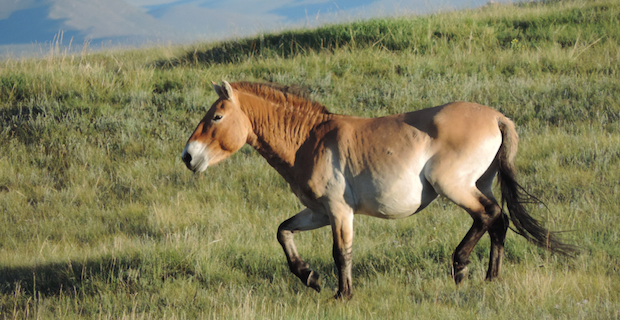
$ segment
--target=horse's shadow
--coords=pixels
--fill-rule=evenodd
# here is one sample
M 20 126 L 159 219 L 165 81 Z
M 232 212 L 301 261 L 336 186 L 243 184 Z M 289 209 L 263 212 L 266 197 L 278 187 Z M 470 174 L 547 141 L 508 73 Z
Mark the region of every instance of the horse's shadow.
M 233 286 L 249 282 L 271 283 L 278 278 L 290 276 L 291 282 L 296 279 L 288 271 L 285 258 L 267 257 L 259 257 L 254 253 L 241 251 L 222 258 L 222 266 L 213 270 L 199 270 L 195 268 L 196 262 L 188 253 L 172 250 L 165 253 L 154 261 L 150 258 L 146 258 L 140 253 L 125 253 L 99 257 L 94 257 L 82 260 L 76 259 L 58 262 L 35 263 L 30 265 L 12 266 L 0 265 L 0 295 L 42 296 L 46 297 L 66 295 L 96 295 L 105 287 L 115 287 L 123 291 L 134 292 L 140 291 L 146 284 L 149 288 L 160 283 L 184 279 L 198 282 L 203 288 L 227 286 Z M 317 264 L 320 270 L 332 269 L 331 261 L 319 260 Z M 236 277 L 243 274 L 241 278 Z
M 97 295 L 103 286 L 121 288 L 132 292 L 141 290 L 146 282 L 150 286 L 158 282 L 162 283 L 168 280 L 190 279 L 198 282 L 204 287 L 234 286 L 249 282 L 268 284 L 283 278 L 297 290 L 302 290 L 303 286 L 289 270 L 284 256 L 265 257 L 255 252 L 243 250 L 220 256 L 223 263 L 221 270 L 195 270 L 195 260 L 191 257 L 173 250 L 164 254 L 160 262 L 146 261 L 140 253 L 125 253 L 81 260 L 75 259 L 62 262 L 39 263 L 25 266 L 0 266 L 0 295 L 57 296 L 65 294 Z M 368 280 L 401 268 L 422 270 L 437 267 L 437 260 L 431 266 L 424 262 L 424 257 L 413 257 L 401 248 L 394 248 L 394 254 L 380 255 L 365 253 L 358 256 L 352 272 L 356 278 Z M 326 255 L 321 257 L 315 256 L 306 261 L 321 274 L 321 282 L 325 289 L 335 290 L 337 286 L 336 268 L 330 256 Z M 439 264 L 450 257 L 444 252 L 437 252 L 441 257 Z M 152 271 L 158 271 L 152 274 L 144 274 Z M 235 275 L 243 275 L 239 280 Z
M 139 256 L 131 256 L 98 258 L 83 261 L 71 260 L 64 262 L 57 262 L 41 263 L 25 266 L 0 266 L 0 294 L 7 295 L 17 294 L 51 296 L 72 293 L 87 293 L 96 289 L 92 284 L 94 279 L 103 279 L 107 282 L 132 282 L 132 276 L 130 270 L 137 270 L 142 262 Z

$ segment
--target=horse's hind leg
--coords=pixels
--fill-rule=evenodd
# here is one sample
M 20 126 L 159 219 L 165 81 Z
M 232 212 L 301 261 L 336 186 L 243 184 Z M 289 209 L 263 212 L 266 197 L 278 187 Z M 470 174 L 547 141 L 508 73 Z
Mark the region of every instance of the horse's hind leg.
M 501 273 L 502 263 L 504 252 L 504 242 L 509 223 L 508 216 L 502 212 L 499 218 L 497 218 L 488 231 L 491 241 L 489 264 L 486 279 L 491 280 L 498 277 Z
M 309 266 L 299 255 L 293 240 L 294 234 L 300 231 L 304 231 L 316 229 L 331 224 L 328 216 L 314 212 L 309 209 L 304 209 L 296 215 L 285 221 L 278 227 L 277 238 L 283 249 L 287 259 L 290 270 L 307 286 L 320 293 L 319 274 L 309 267 Z
M 463 208 L 470 214 L 474 221 L 472 226 L 454 252 L 453 257 L 452 275 L 456 284 L 460 283 L 468 276 L 468 270 L 467 266 L 470 262 L 469 257 L 473 249 L 480 239 L 494 224 L 501 214 L 501 209 L 494 199 L 490 199 L 481 193 L 478 189 L 474 189 L 471 193 L 445 194 L 457 204 Z
M 489 261 L 488 269 L 486 277 L 487 280 L 491 280 L 498 277 L 501 271 L 504 252 L 504 242 L 509 223 L 509 217 L 503 212 L 501 212 L 501 206 L 499 216 L 491 225 L 488 231 L 491 241 Z M 479 190 L 493 203 L 498 204 L 493 194 L 492 185 L 497 171 L 496 166 L 491 166 L 483 176 L 478 180 L 476 184 Z M 495 208 L 493 210 L 497 211 L 499 209 Z

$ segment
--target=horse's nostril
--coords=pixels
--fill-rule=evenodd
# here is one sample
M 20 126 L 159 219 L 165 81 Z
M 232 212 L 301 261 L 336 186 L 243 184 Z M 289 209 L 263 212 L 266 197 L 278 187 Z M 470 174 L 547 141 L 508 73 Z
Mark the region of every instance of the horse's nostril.
M 192 158 L 190 154 L 188 153 L 184 153 L 182 156 L 182 160 L 187 164 L 189 164 L 191 162 Z

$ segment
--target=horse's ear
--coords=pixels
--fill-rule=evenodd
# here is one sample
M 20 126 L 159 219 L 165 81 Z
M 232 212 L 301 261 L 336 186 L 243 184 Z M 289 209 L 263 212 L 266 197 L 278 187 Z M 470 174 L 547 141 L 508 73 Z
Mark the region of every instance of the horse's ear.
M 226 96 L 221 86 L 217 85 L 216 83 L 212 81 L 212 84 L 215 91 L 221 99 L 227 100 L 228 98 L 228 96 Z
M 232 98 L 234 94 L 232 87 L 226 80 L 222 80 L 222 85 L 220 86 L 216 84 L 216 83 L 212 81 L 212 86 L 213 84 L 214 89 L 220 98 L 224 100 L 232 100 Z
M 227 99 L 232 100 L 234 100 L 231 98 L 233 98 L 235 94 L 232 87 L 226 80 L 222 80 L 222 85 L 221 87 L 222 91 L 227 98 Z

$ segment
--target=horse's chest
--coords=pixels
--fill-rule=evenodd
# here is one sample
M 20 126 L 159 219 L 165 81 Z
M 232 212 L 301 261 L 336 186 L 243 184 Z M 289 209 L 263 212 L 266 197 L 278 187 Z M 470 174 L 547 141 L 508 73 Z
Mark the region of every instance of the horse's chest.
M 330 203 L 335 202 L 348 205 L 353 207 L 353 202 L 350 190 L 347 186 L 346 180 L 343 174 L 337 170 L 332 169 L 312 174 L 309 179 L 300 179 L 300 182 L 291 185 L 291 189 L 301 202 L 302 204 L 311 209 L 317 211 L 329 210 Z

